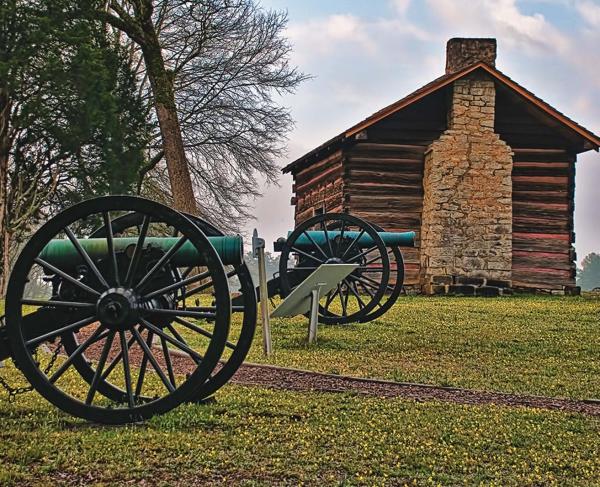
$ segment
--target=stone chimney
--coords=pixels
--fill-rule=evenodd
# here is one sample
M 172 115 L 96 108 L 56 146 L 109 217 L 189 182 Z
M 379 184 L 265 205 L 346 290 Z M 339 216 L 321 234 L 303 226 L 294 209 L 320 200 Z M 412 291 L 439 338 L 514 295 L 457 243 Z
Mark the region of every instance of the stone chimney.
M 497 44 L 496 39 L 490 38 L 452 38 L 447 42 L 446 51 L 446 73 L 453 73 L 473 64 L 482 61 L 494 67 L 495 67 L 496 53 Z
M 448 115 L 448 129 L 427 148 L 424 163 L 424 193 L 421 234 L 421 274 L 423 292 L 435 292 L 435 285 L 459 283 L 472 278 L 509 281 L 511 277 L 512 261 L 512 150 L 494 131 L 495 105 L 495 83 L 486 72 L 477 70 L 455 81 L 452 87 Z M 481 60 L 494 64 L 496 42 L 492 39 L 451 39 L 448 43 L 447 70 L 452 71 Z

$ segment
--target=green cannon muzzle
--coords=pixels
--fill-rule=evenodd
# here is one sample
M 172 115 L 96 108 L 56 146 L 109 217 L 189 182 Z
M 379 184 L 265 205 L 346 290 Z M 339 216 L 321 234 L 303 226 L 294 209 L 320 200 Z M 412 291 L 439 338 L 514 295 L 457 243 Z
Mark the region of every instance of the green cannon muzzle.
M 71 241 L 67 239 L 56 239 L 49 242 L 38 257 L 59 268 L 67 268 L 85 263 Z M 207 237 L 219 256 L 224 265 L 240 265 L 243 261 L 243 240 L 240 235 L 234 236 L 225 236 Z M 205 258 L 190 241 L 186 241 L 173 255 L 170 262 L 177 267 L 197 266 L 206 265 Z M 91 238 L 78 240 L 82 247 L 88 254 L 93 261 L 106 258 L 108 254 L 108 241 L 104 238 Z M 156 248 L 166 252 L 179 241 L 181 237 L 146 237 L 143 248 Z M 115 252 L 125 252 L 129 247 L 134 248 L 139 239 L 135 238 L 113 238 Z
M 314 243 L 321 247 L 327 245 L 327 237 L 330 241 L 334 241 L 341 236 L 341 231 L 328 231 L 326 236 L 324 231 L 307 231 L 298 237 L 294 246 L 302 250 L 309 250 L 314 248 Z M 377 232 L 387 247 L 414 247 L 415 239 L 415 232 Z M 345 231 L 344 238 L 352 241 L 358 237 L 358 240 L 355 245 L 360 248 L 364 249 L 369 248 L 375 245 L 374 241 L 368 234 L 355 231 Z

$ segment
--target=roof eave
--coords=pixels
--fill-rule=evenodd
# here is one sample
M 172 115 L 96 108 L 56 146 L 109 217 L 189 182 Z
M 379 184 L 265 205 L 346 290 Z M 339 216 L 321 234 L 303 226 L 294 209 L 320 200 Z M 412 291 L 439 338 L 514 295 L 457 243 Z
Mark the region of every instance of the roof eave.
M 291 172 L 308 159 L 315 156 L 321 151 L 328 149 L 334 144 L 339 144 L 387 117 L 478 69 L 482 69 L 546 113 L 584 138 L 584 150 L 594 150 L 598 152 L 600 147 L 600 137 L 575 122 L 563 114 L 495 68 L 484 62 L 480 61 L 450 75 L 442 76 L 439 83 L 432 82 L 427 89 L 419 90 L 379 111 L 343 132 L 328 141 L 287 165 L 282 169 L 283 173 Z

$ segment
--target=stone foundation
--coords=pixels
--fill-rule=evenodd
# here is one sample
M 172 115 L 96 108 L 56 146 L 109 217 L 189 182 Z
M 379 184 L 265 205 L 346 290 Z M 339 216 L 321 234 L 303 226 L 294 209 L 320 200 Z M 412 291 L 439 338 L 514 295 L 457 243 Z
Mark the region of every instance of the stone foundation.
M 426 151 L 423 186 L 424 190 L 421 237 L 421 282 L 424 293 L 433 293 L 434 280 L 442 276 L 452 276 L 510 281 L 512 262 L 512 149 L 494 133 L 495 89 L 493 81 L 484 75 L 472 76 L 454 82 L 448 129 Z

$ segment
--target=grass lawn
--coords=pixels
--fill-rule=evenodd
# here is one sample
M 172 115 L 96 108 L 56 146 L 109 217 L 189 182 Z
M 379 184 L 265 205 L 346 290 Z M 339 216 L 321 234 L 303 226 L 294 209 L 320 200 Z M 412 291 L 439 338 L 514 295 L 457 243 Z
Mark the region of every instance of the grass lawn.
M 600 398 L 600 297 L 564 297 L 518 296 L 492 299 L 457 298 L 401 297 L 396 305 L 380 319 L 371 323 L 341 326 L 319 326 L 317 345 L 306 346 L 307 319 L 303 317 L 271 321 L 275 356 L 267 360 L 262 357 L 262 340 L 258 331 L 249 360 L 331 373 L 509 392 L 577 398 Z
M 295 393 L 229 385 L 218 394 L 216 404 L 201 406 L 186 405 L 140 426 L 108 427 L 89 424 L 60 412 L 35 393 L 20 396 L 12 405 L 0 391 L 0 485 L 121 485 L 126 482 L 154 485 L 263 484 L 464 485 L 600 485 L 600 418 L 531 409 L 490 406 L 466 406 L 435 402 L 419 403 L 397 399 L 368 398 L 344 394 Z M 305 346 L 306 320 L 302 318 L 273 321 L 275 356 L 268 362 L 322 371 L 497 390 L 577 397 L 600 397 L 599 373 L 600 369 L 600 299 L 524 297 L 503 299 L 435 298 L 404 298 L 383 319 L 369 324 L 321 327 L 317 345 Z M 262 362 L 260 333 L 255 342 L 249 359 Z M 10 365 L 0 371 L 13 382 L 19 382 L 17 371 Z
M 539 410 L 490 406 L 468 406 L 358 397 L 347 394 L 303 394 L 227 385 L 219 394 L 216 403 L 204 406 L 186 405 L 140 426 L 108 427 L 89 424 L 61 413 L 36 394 L 21 396 L 15 404 L 0 401 L 0 459 L 0 485 L 122 485 L 126 482 L 148 485 L 263 485 L 267 484 L 424 485 L 597 485 L 600 478 L 600 420 L 591 417 Z
M 307 319 L 303 317 L 272 320 L 274 355 L 268 359 L 263 358 L 260 322 L 248 360 L 330 373 L 508 392 L 585 399 L 600 398 L 600 327 L 600 295 L 582 297 L 560 297 L 522 296 L 484 299 L 462 298 L 401 297 L 395 306 L 380 319 L 370 323 L 335 326 L 319 325 L 318 343 L 309 347 L 306 343 Z M 233 334 L 239 329 L 239 315 L 234 313 Z M 0 300 L 0 315 L 4 305 Z

